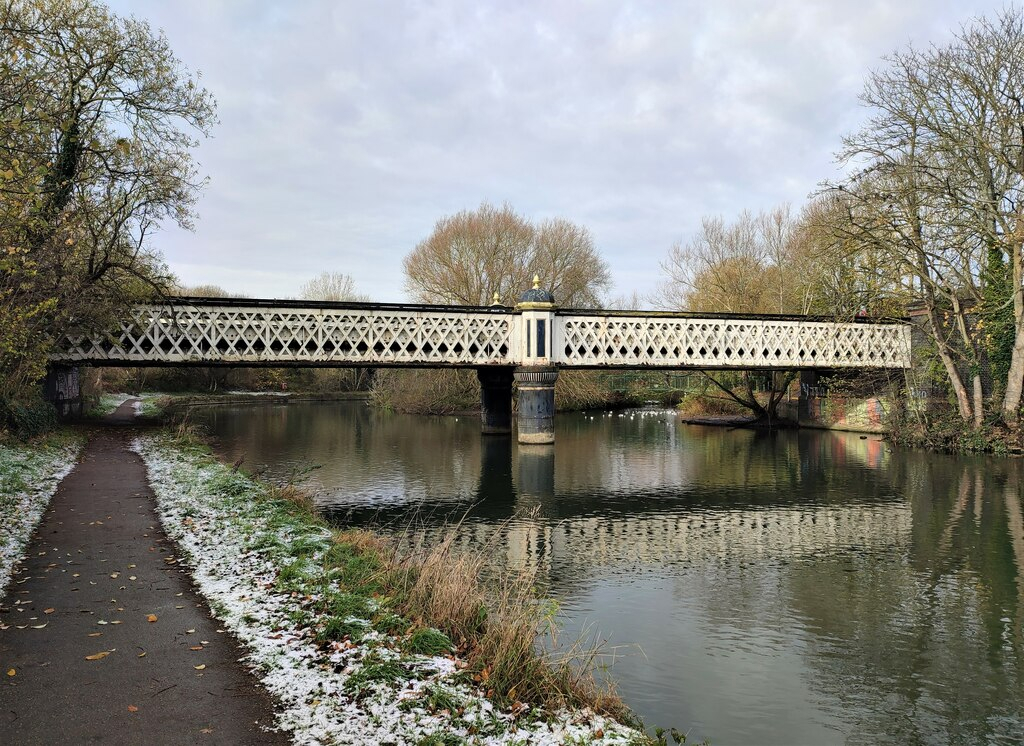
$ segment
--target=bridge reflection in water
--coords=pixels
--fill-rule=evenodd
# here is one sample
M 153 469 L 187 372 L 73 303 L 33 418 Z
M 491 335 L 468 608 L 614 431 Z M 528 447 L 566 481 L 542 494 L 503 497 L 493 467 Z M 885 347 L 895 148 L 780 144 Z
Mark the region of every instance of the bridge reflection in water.
M 248 464 L 270 463 L 271 474 L 285 475 L 311 460 L 324 465 L 309 476 L 323 506 L 338 522 L 407 527 L 411 520 L 419 537 L 435 535 L 459 518 L 462 544 L 501 549 L 500 562 L 534 567 L 549 593 L 560 601 L 570 634 L 590 622 L 612 645 L 639 644 L 614 664 L 621 692 L 649 723 L 680 725 L 716 743 L 955 743 L 1012 742 L 1024 731 L 1024 524 L 1022 463 L 892 451 L 874 437 L 807 431 L 770 434 L 680 426 L 671 412 L 593 413 L 561 418 L 556 449 L 517 445 L 509 437 L 478 438 L 476 421 L 383 415 L 361 406 L 309 407 L 293 405 L 212 411 L 207 416 L 228 458 L 246 454 Z

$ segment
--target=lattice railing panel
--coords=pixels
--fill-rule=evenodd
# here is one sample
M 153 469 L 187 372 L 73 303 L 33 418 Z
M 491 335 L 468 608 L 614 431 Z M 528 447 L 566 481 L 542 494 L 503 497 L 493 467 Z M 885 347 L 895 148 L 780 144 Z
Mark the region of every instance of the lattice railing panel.
M 56 360 L 121 363 L 225 363 L 447 365 L 508 364 L 514 316 L 498 314 L 395 310 L 307 309 L 261 307 L 192 305 L 169 306 L 147 305 L 136 307 L 116 332 L 101 338 L 70 334 L 58 343 L 59 352 L 51 357 Z
M 71 334 L 58 341 L 53 361 L 132 365 L 163 364 L 258 364 L 458 366 L 507 365 L 525 362 L 521 341 L 530 337 L 519 329 L 524 317 L 510 309 L 504 312 L 485 312 L 472 309 L 404 306 L 334 307 L 200 302 L 195 304 L 137 305 L 115 331 L 102 337 Z M 551 363 L 565 367 L 764 368 L 901 368 L 910 366 L 910 329 L 905 325 L 771 319 L 699 318 L 674 315 L 600 316 L 551 313 L 552 335 Z
M 560 363 L 569 366 L 752 368 L 902 368 L 910 365 L 910 336 L 908 327 L 896 324 L 842 323 L 792 320 L 758 320 L 637 316 L 566 316 L 559 317 Z

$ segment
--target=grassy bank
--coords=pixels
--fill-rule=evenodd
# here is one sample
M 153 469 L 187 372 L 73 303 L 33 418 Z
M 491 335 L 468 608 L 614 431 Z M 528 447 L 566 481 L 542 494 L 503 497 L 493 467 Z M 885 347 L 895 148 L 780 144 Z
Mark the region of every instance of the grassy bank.
M 197 582 L 219 617 L 246 645 L 269 690 L 285 704 L 281 722 L 302 743 L 366 742 L 423 744 L 490 743 L 547 744 L 649 744 L 619 699 L 589 675 L 590 653 L 578 650 L 557 657 L 537 652 L 536 632 L 551 621 L 551 609 L 533 596 L 533 578 L 522 575 L 486 575 L 482 559 L 453 552 L 451 539 L 421 550 L 400 551 L 395 544 L 363 531 L 335 531 L 318 519 L 304 495 L 291 489 L 266 487 L 217 462 L 200 443 L 164 434 L 141 437 L 134 445 L 146 460 L 165 528 L 189 556 Z
M 0 440 L 0 596 L 6 587 L 14 564 L 21 556 L 26 545 L 59 483 L 73 467 L 84 442 L 84 437 L 65 431 L 59 431 L 26 443 L 13 440 Z

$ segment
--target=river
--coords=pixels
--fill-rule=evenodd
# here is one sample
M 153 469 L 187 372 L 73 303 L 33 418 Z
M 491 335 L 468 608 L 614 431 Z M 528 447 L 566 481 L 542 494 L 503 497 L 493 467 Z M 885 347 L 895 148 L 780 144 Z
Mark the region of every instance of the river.
M 948 456 L 892 448 L 875 436 L 805 430 L 773 433 L 685 425 L 668 409 L 558 414 L 555 448 L 518 446 L 510 438 L 480 435 L 477 418 L 421 417 L 382 413 L 357 402 L 238 405 L 196 408 L 191 416 L 208 426 L 222 455 L 272 479 L 299 480 L 315 492 L 319 506 L 338 524 L 431 532 L 461 518 L 460 540 L 493 553 L 503 562 L 533 567 L 558 606 L 566 637 L 586 633 L 604 640 L 620 695 L 650 725 L 673 726 L 714 744 L 979 744 L 1024 742 L 1024 465 L 1020 460 Z

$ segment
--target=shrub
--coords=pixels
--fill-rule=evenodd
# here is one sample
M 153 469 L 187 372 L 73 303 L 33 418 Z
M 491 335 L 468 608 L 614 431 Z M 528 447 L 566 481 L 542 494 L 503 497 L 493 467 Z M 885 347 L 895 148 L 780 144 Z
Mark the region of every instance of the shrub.
M 21 439 L 26 439 L 40 435 L 55 428 L 58 423 L 58 413 L 51 403 L 39 398 L 20 401 L 6 401 L 0 400 L 0 429 L 7 429 Z

